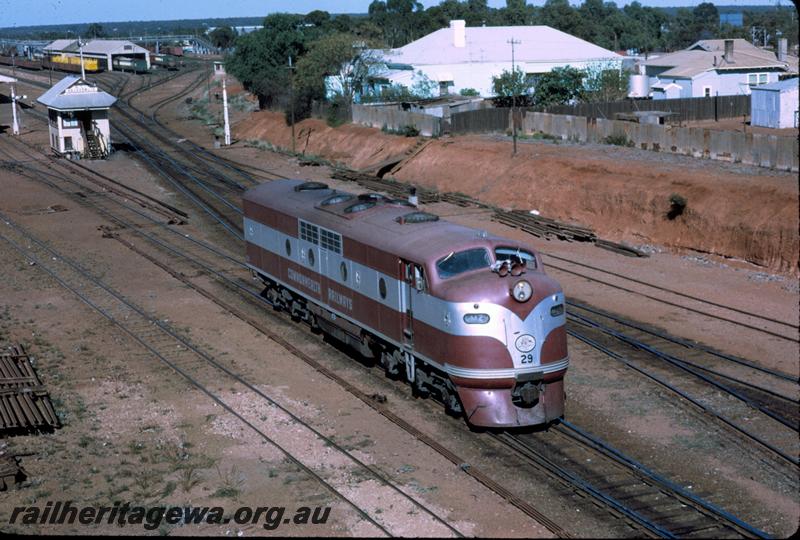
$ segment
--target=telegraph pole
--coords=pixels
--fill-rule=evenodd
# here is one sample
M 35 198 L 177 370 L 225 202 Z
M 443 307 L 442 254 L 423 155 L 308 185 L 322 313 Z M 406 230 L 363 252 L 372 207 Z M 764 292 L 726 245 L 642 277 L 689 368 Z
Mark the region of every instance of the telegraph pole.
M 224 144 L 229 147 L 231 143 L 231 138 L 229 121 L 228 108 L 226 85 L 226 79 L 227 78 L 223 77 L 222 82 L 223 101 L 224 121 Z
M 79 40 L 79 49 L 81 68 L 81 76 L 82 80 L 86 81 L 85 73 L 85 69 L 83 55 L 83 54 L 82 50 L 83 44 L 80 37 Z
M 17 97 L 15 91 L 15 84 L 11 82 L 11 97 L 12 105 L 11 103 L 12 113 L 12 135 L 19 135 L 19 123 L 17 115 L 17 111 L 16 107 L 17 103 Z
M 517 131 L 515 110 L 516 104 L 516 90 L 513 86 L 513 82 L 516 76 L 515 67 L 515 44 L 521 44 L 521 41 L 512 38 L 506 42 L 511 45 L 512 51 L 512 125 L 513 151 L 513 155 L 516 155 L 517 151 Z
M 292 153 L 295 154 L 295 119 L 294 110 L 295 106 L 293 96 L 293 74 L 294 68 L 292 64 L 292 59 L 290 55 L 288 58 L 288 65 L 290 81 L 290 104 L 291 126 L 292 148 Z

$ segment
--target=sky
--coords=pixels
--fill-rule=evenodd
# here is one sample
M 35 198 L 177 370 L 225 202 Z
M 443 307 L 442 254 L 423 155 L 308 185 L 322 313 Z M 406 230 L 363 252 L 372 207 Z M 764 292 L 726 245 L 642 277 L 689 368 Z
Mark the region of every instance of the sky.
M 140 20 L 158 20 L 216 18 L 244 16 L 263 16 L 273 12 L 305 13 L 317 9 L 335 13 L 366 13 L 370 0 L 144 0 L 0 0 L 0 27 L 43 25 Z M 715 5 L 791 5 L 790 0 L 717 0 Z M 641 4 L 653 6 L 695 6 L 702 0 L 639 0 Z M 505 0 L 488 0 L 491 7 L 501 7 L 505 5 Z M 439 0 L 422 0 L 422 4 L 426 7 L 438 4 Z M 528 4 L 543 5 L 545 0 L 528 0 Z M 630 0 L 616 0 L 618 7 L 627 4 Z M 574 5 L 580 5 L 581 0 L 569 0 Z

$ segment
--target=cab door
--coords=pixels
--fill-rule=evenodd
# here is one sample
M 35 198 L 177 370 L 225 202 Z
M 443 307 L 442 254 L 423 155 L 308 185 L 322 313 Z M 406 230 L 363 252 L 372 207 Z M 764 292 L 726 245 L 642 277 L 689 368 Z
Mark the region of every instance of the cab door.
M 417 263 L 403 260 L 401 263 L 401 274 L 403 277 L 401 284 L 402 314 L 402 344 L 413 350 L 414 342 L 414 311 L 415 301 L 419 295 L 425 292 L 426 288 L 426 284 L 423 267 Z

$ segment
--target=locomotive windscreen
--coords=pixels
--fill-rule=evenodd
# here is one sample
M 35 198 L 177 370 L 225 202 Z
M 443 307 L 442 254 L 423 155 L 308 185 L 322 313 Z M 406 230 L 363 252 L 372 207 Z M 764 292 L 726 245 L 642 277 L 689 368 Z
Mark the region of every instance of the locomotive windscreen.
M 484 248 L 475 248 L 458 252 L 452 252 L 448 255 L 437 261 L 436 266 L 438 275 L 440 279 L 446 279 L 462 273 L 491 266 L 492 262 L 488 250 Z
M 520 263 L 525 265 L 529 269 L 533 270 L 537 268 L 536 260 L 533 254 L 525 250 L 511 247 L 496 247 L 495 252 L 496 260 L 500 261 L 505 260 L 509 260 L 513 263 Z

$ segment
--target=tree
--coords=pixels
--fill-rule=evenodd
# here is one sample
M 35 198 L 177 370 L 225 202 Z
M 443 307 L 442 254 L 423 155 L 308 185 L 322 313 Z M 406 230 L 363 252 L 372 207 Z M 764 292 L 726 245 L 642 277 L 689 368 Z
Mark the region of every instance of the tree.
M 629 71 L 621 69 L 613 63 L 603 62 L 594 62 L 583 69 L 582 90 L 577 98 L 584 102 L 606 102 L 627 98 L 628 88 Z
M 236 32 L 229 26 L 221 26 L 223 27 L 218 27 L 209 33 L 209 37 L 214 46 L 223 49 L 227 49 L 231 47 L 237 36 Z
M 576 10 L 570 6 L 568 0 L 547 0 L 543 7 L 539 11 L 540 24 L 547 25 L 570 34 L 577 35 L 579 34 L 580 19 Z
M 378 61 L 377 51 L 367 48 L 367 43 L 351 34 L 335 33 L 323 37 L 311 43 L 308 51 L 297 63 L 296 87 L 301 90 L 308 89 L 308 94 L 315 99 L 325 98 L 326 94 L 326 77 L 331 77 L 333 83 L 330 88 L 342 97 L 347 104 L 351 104 L 356 93 L 365 83 L 371 67 Z
M 94 39 L 97 38 L 105 37 L 106 35 L 102 25 L 98 23 L 92 23 L 88 25 L 86 32 L 87 36 Z
M 532 84 L 520 67 L 515 67 L 513 71 L 507 70 L 503 70 L 499 76 L 492 76 L 492 87 L 493 91 L 496 96 L 493 100 L 496 106 L 504 107 L 517 106 L 529 106 L 531 99 L 530 95 Z
M 713 3 L 708 2 L 704 2 L 696 6 L 692 11 L 693 22 L 692 29 L 694 32 L 694 39 L 706 39 L 713 38 L 719 27 L 719 12 Z
M 236 50 L 227 58 L 226 69 L 243 84 L 246 89 L 258 96 L 260 108 L 275 106 L 277 99 L 288 96 L 290 86 L 288 62 L 290 56 L 296 61 L 306 50 L 306 42 L 311 38 L 302 31 L 302 16 L 278 13 L 267 16 L 264 20 L 264 28 L 239 37 L 236 42 Z
M 384 39 L 387 45 L 392 48 L 404 45 L 416 38 L 417 34 L 415 27 L 416 15 L 423 11 L 423 5 L 415 0 L 375 0 L 370 3 L 368 10 L 369 19 L 382 29 L 384 34 Z
M 550 72 L 539 75 L 535 82 L 533 97 L 534 105 L 541 107 L 547 107 L 552 105 L 567 104 L 576 100 L 583 94 L 583 80 L 585 76 L 584 72 L 570 66 L 555 68 Z

